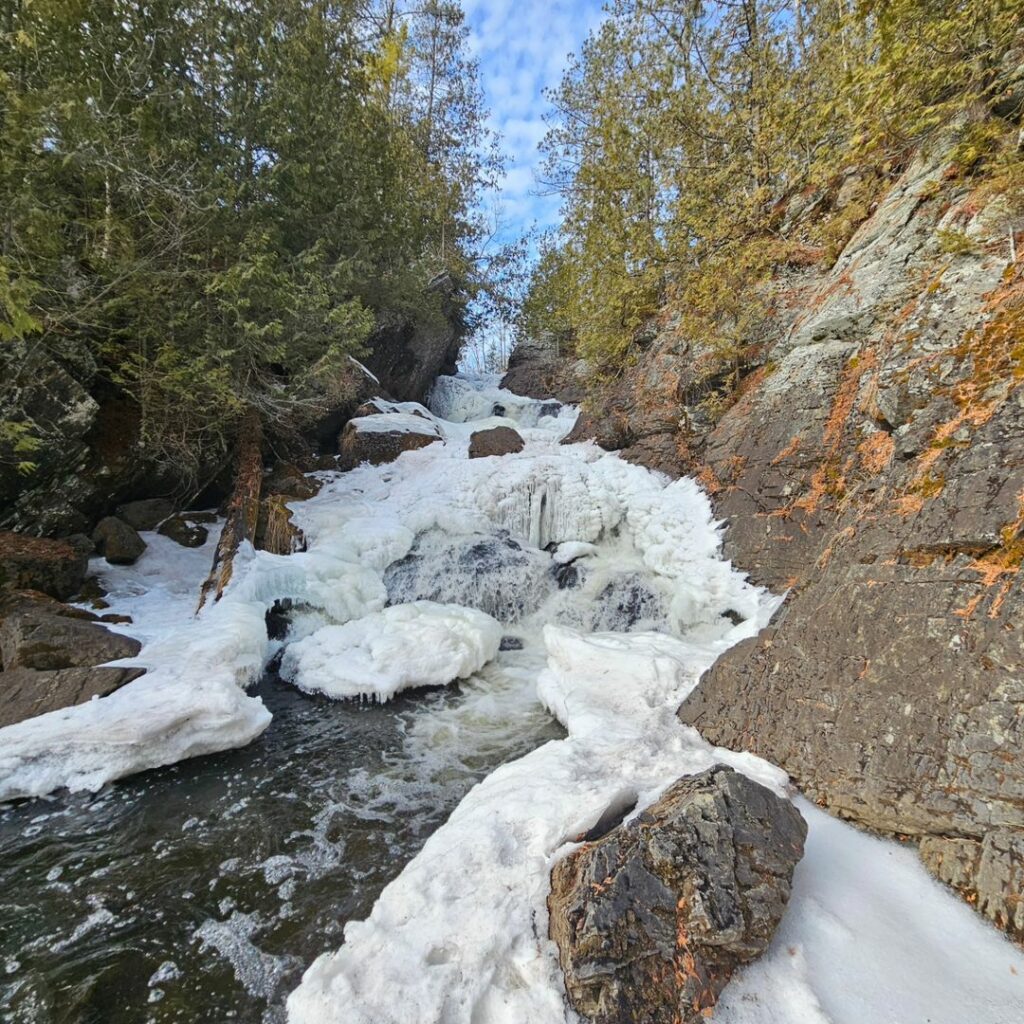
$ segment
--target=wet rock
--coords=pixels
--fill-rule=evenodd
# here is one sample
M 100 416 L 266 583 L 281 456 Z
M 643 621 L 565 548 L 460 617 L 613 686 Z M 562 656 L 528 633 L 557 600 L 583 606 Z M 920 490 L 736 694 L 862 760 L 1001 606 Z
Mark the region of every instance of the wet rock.
M 438 529 L 420 534 L 410 554 L 387 567 L 383 576 L 391 604 L 423 600 L 457 604 L 483 611 L 502 622 L 515 622 L 536 609 L 554 590 L 550 559 L 544 554 L 524 547 L 505 532 L 497 536 L 478 534 L 452 536 Z
M 135 639 L 113 632 L 94 621 L 52 612 L 40 607 L 18 611 L 5 617 L 0 628 L 0 654 L 5 672 L 20 668 L 40 670 L 51 670 L 98 665 L 106 662 L 136 656 L 142 645 Z
M 88 558 L 81 548 L 65 541 L 37 538 L 11 532 L 0 532 L 0 590 L 28 589 L 37 590 L 62 600 L 68 598 L 80 588 L 85 576 Z
M 560 590 L 577 588 L 582 581 L 583 576 L 582 569 L 574 562 L 570 562 L 563 564 L 556 564 L 552 566 L 552 573 Z
M 376 465 L 392 462 L 404 452 L 419 449 L 442 440 L 439 432 L 429 421 L 409 416 L 393 416 L 394 427 L 390 429 L 385 420 L 391 421 L 392 417 L 384 415 L 351 419 L 339 436 L 339 468 L 351 469 L 365 462 Z
M 499 646 L 500 651 L 522 650 L 524 646 L 522 639 L 512 636 L 507 635 L 502 637 Z
M 501 426 L 475 432 L 471 435 L 469 449 L 469 458 L 475 458 L 506 455 L 521 452 L 524 447 L 524 442 L 519 433 L 510 427 Z
M 150 531 L 156 529 L 162 521 L 172 514 L 175 510 L 173 503 L 169 500 L 164 498 L 153 498 L 130 502 L 119 506 L 116 510 L 116 516 L 137 531 Z
M 131 526 L 117 517 L 107 516 L 98 523 L 92 535 L 97 550 L 110 564 L 133 564 L 140 556 L 146 548 L 145 542 Z
M 204 546 L 208 538 L 208 530 L 205 525 L 195 520 L 185 513 L 179 513 L 164 520 L 157 529 L 160 534 L 168 537 L 183 546 L 191 548 Z
M 141 668 L 95 667 L 78 667 L 51 671 L 38 671 L 22 668 L 0 673 L 0 729 L 26 719 L 105 696 L 143 675 L 145 670 Z
M 612 579 L 597 596 L 591 628 L 598 631 L 625 631 L 640 623 L 666 623 L 667 612 L 662 597 L 648 585 L 641 573 L 623 573 Z
M 802 854 L 807 827 L 794 805 L 728 767 L 717 766 L 698 775 L 681 778 L 654 805 L 592 843 L 585 843 L 554 866 L 551 876 L 549 935 L 557 943 L 569 1001 L 576 1012 L 595 1024 L 622 1024 L 627 1021 L 668 1024 L 704 1021 L 734 971 L 765 952 L 788 902 L 793 871 Z

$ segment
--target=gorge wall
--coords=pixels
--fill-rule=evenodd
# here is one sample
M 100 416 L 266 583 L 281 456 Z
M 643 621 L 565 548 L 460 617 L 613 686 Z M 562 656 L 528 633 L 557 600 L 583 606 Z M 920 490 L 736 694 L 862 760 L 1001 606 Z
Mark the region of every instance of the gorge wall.
M 1018 624 L 1024 607 L 1020 568 L 1024 547 L 1024 283 L 1018 252 L 1021 225 L 999 193 L 968 183 L 940 159 L 916 156 L 870 211 L 830 269 L 790 267 L 772 283 L 773 327 L 769 339 L 747 350 L 734 400 L 723 412 L 708 400 L 715 387 L 716 357 L 680 334 L 667 308 L 646 348 L 620 379 L 592 393 L 572 439 L 588 436 L 632 459 L 673 474 L 691 473 L 701 478 L 726 524 L 726 554 L 758 582 L 789 595 L 770 627 L 720 658 L 679 712 L 714 743 L 753 751 L 786 768 L 807 795 L 842 818 L 917 843 L 926 866 L 1012 936 L 1024 937 L 1024 656 Z M 803 193 L 782 210 L 782 229 L 793 233 L 826 197 Z M 840 213 L 859 185 L 852 170 L 826 200 Z M 522 374 L 510 373 L 505 386 L 524 387 Z

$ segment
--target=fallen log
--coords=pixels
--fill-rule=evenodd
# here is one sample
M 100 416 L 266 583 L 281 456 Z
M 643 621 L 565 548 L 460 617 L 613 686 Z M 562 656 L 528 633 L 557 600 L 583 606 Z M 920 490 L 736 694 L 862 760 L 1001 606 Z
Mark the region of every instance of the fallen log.
M 212 592 L 214 603 L 220 599 L 231 578 L 234 558 L 242 542 L 254 540 L 259 514 L 263 472 L 262 451 L 262 427 L 256 410 L 249 409 L 240 424 L 236 447 L 234 487 L 227 508 L 227 519 L 216 549 L 210 573 L 202 586 L 196 614 L 202 609 Z

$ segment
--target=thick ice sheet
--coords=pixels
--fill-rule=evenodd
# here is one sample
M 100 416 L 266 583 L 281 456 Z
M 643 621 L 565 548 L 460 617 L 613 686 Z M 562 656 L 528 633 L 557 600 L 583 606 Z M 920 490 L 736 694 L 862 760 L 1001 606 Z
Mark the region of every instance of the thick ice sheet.
M 400 691 L 415 687 L 444 685 L 477 672 L 497 654 L 502 634 L 501 624 L 481 611 L 454 605 L 422 601 L 394 606 L 342 625 L 328 625 L 287 647 L 281 666 L 281 675 L 305 691 L 322 693 L 332 698 L 371 697 L 384 702 Z

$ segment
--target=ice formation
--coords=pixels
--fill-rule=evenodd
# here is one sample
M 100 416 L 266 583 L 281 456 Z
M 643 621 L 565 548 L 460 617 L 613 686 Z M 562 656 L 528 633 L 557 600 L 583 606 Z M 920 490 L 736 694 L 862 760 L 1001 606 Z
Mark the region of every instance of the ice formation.
M 333 698 L 370 696 L 383 701 L 410 687 L 443 685 L 475 673 L 496 655 L 502 635 L 501 623 L 481 611 L 449 604 L 420 601 L 396 605 L 341 625 L 328 625 L 287 647 L 281 666 L 281 675 L 308 692 L 319 692 Z

